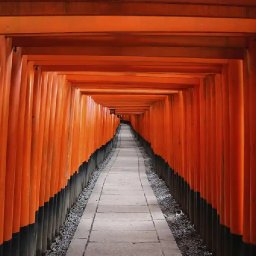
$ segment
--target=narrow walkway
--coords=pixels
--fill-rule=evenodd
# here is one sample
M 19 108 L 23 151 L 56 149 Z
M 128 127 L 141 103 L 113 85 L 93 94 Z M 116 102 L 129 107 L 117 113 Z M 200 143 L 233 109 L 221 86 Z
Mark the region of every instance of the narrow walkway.
M 133 255 L 144 256 L 179 256 L 181 255 L 171 232 L 158 204 L 155 196 L 148 181 L 145 171 L 144 160 L 132 135 L 129 126 L 123 124 L 119 136 L 119 145 L 115 150 L 114 155 L 98 179 L 87 205 L 76 232 L 67 252 L 67 256 L 128 256 Z

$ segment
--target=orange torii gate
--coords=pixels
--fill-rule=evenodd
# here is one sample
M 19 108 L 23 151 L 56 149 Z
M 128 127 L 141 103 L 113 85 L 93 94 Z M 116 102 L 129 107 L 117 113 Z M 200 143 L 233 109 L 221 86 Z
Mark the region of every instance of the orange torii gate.
M 130 122 L 139 138 L 155 158 L 159 174 L 165 179 L 173 193 L 191 218 L 209 246 L 216 255 L 255 255 L 256 239 L 256 202 L 255 123 L 256 17 L 256 0 L 204 0 L 126 1 L 115 2 L 92 1 L 16 1 L 0 2 L 0 251 L 0 255 L 40 255 L 47 247 L 64 221 L 66 212 L 77 196 L 79 189 L 87 184 L 89 174 L 99 159 L 109 151 L 120 120 L 117 115 Z M 116 115 L 110 113 L 110 109 L 114 109 Z

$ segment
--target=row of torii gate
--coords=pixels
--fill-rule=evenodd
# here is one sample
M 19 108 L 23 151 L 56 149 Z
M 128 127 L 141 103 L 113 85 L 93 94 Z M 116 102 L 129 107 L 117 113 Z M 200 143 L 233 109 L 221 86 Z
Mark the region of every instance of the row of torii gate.
M 108 152 L 114 134 L 121 118 L 129 122 L 143 139 L 146 146 L 152 148 L 160 166 L 166 164 L 172 169 L 172 175 L 162 174 L 176 189 L 176 197 L 187 211 L 205 240 L 216 255 L 255 255 L 256 237 L 256 106 L 256 0 L 203 0 L 125 1 L 0 1 L 0 235 L 1 255 L 40 255 L 53 238 L 65 217 L 56 210 L 56 205 L 61 205 L 65 214 L 76 197 L 77 186 L 86 185 L 86 180 L 78 180 L 78 171 L 84 163 L 94 162 L 97 152 Z M 50 221 L 56 224 L 47 230 L 40 230 L 41 224 Z M 63 200 L 70 197 L 70 190 L 73 196 L 71 200 L 63 205 Z M 47 217 L 41 217 L 43 211 Z

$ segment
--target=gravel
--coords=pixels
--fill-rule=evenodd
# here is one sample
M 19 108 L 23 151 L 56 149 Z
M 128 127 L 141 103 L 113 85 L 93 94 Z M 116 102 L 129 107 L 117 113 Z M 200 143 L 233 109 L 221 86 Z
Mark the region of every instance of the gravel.
M 104 161 L 99 167 L 99 168 L 94 171 L 88 184 L 83 190 L 80 194 L 77 200 L 74 204 L 70 209 L 66 217 L 65 223 L 61 226 L 59 235 L 55 239 L 51 245 L 49 250 L 44 253 L 45 256 L 62 256 L 66 255 L 67 250 L 76 230 L 79 223 L 82 215 L 86 206 L 95 184 L 101 172 L 105 167 L 108 163 L 112 157 L 114 150 L 112 150 L 108 157 Z
M 160 207 L 173 234 L 177 244 L 183 256 L 208 256 L 213 254 L 207 249 L 207 247 L 200 236 L 195 229 L 193 225 L 188 217 L 182 210 L 179 204 L 174 199 L 164 181 L 160 179 L 154 170 L 151 160 L 142 147 L 139 147 L 143 155 L 146 168 L 146 173 L 153 190 L 160 206 Z

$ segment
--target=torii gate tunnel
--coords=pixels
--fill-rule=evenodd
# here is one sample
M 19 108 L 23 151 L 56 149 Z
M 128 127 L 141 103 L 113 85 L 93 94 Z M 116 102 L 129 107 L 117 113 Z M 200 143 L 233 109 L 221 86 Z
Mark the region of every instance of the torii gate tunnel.
M 237 255 L 256 256 L 256 0 L 180 0 L 66 1 L 29 1 L 0 1 L 0 255 L 41 255 L 58 232 L 68 210 L 87 183 L 91 172 L 104 159 L 115 143 L 114 135 L 121 119 L 130 122 L 138 138 L 153 158 L 159 175 L 165 180 L 173 194 L 215 255 L 220 256 Z

